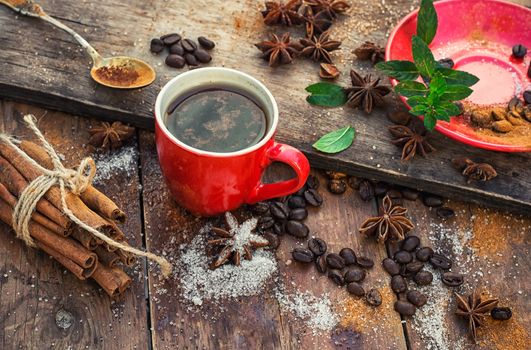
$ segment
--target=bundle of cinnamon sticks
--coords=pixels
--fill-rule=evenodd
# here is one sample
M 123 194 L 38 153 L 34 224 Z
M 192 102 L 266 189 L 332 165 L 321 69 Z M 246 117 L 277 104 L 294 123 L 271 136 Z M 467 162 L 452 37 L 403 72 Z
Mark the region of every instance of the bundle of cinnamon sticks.
M 37 246 L 52 257 L 81 280 L 93 278 L 112 298 L 122 294 L 131 283 L 131 279 L 123 270 L 123 266 L 132 266 L 135 262 L 135 255 L 109 245 L 73 223 L 62 211 L 61 194 L 58 187 L 52 187 L 38 202 L 32 215 L 29 227 L 31 237 Z M 90 184 L 87 189 L 79 195 L 67 191 L 65 199 L 67 205 L 77 218 L 116 241 L 125 243 L 125 235 L 117 225 L 125 222 L 127 216 L 114 202 Z M 19 197 L 28 184 L 42 175 L 42 171 L 30 161 L 21 156 L 13 146 L 0 140 L 0 220 L 13 227 L 13 212 Z M 17 146 L 31 158 L 43 167 L 51 170 L 54 168 L 52 160 L 44 148 L 30 141 L 21 141 Z

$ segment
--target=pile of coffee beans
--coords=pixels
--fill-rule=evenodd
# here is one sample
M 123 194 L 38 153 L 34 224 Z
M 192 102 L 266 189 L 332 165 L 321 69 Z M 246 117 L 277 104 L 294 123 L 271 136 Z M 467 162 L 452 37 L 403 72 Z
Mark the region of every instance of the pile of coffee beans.
M 314 263 L 318 272 L 322 274 L 327 274 L 329 279 L 339 286 L 346 286 L 347 291 L 351 294 L 358 297 L 365 297 L 366 302 L 373 306 L 379 306 L 382 302 L 382 297 L 377 289 L 372 289 L 366 293 L 361 283 L 365 280 L 367 274 L 366 270 L 374 267 L 374 262 L 370 258 L 356 255 L 354 251 L 350 248 L 342 248 L 339 253 L 327 253 L 327 243 L 321 239 L 317 238 L 312 238 L 308 241 L 307 248 L 300 247 L 293 249 L 292 256 L 295 261 L 306 264 Z
M 308 216 L 307 206 L 317 207 L 321 206 L 323 202 L 323 198 L 318 191 L 320 185 L 318 180 L 315 176 L 310 175 L 305 185 L 297 192 L 289 196 L 265 202 L 260 202 L 253 205 L 250 208 L 252 212 L 259 215 L 258 224 L 258 229 L 261 231 L 265 238 L 269 240 L 272 247 L 278 247 L 280 241 L 278 237 L 285 234 L 288 234 L 297 238 L 307 238 L 310 231 L 307 225 L 303 222 Z
M 436 211 L 437 216 L 442 219 L 449 219 L 455 216 L 454 210 L 448 207 L 443 206 L 444 200 L 442 197 L 424 192 L 420 192 L 416 190 L 409 188 L 394 186 L 382 181 L 377 182 L 352 176 L 348 178 L 347 182 L 350 187 L 358 191 L 360 198 L 365 201 L 369 201 L 375 198 L 382 198 L 387 195 L 392 199 L 404 199 L 414 201 L 420 198 L 425 206 L 432 208 L 437 208 Z
M 169 53 L 165 60 L 166 65 L 175 68 L 182 68 L 187 64 L 190 66 L 197 66 L 202 63 L 207 63 L 211 61 L 213 57 L 205 50 L 210 50 L 215 47 L 215 43 L 212 41 L 202 36 L 197 39 L 198 44 L 193 40 L 185 38 L 183 39 L 178 33 L 171 33 L 162 36 L 159 38 L 152 38 L 150 45 L 150 51 L 155 54 L 158 54 L 162 52 L 167 48 Z
M 443 255 L 435 253 L 431 247 L 421 247 L 420 239 L 417 236 L 411 235 L 399 242 L 399 250 L 394 254 L 393 258 L 386 258 L 382 261 L 383 269 L 391 275 L 391 289 L 398 295 L 398 299 L 395 303 L 394 308 L 400 314 L 406 316 L 411 316 L 415 313 L 416 309 L 426 304 L 427 300 L 427 296 L 420 292 L 408 289 L 408 280 L 413 282 L 419 286 L 423 286 L 431 284 L 433 280 L 433 273 L 423 270 L 426 262 L 438 269 L 445 271 L 441 276 L 441 280 L 446 286 L 457 287 L 463 284 L 465 277 L 461 274 L 447 271 L 452 267 L 453 263 L 450 259 Z
M 329 192 L 330 192 L 334 194 L 342 194 L 346 191 L 347 187 L 347 175 L 344 173 L 331 171 L 327 171 L 326 174 L 327 175 L 329 179 L 328 186 L 327 185 Z

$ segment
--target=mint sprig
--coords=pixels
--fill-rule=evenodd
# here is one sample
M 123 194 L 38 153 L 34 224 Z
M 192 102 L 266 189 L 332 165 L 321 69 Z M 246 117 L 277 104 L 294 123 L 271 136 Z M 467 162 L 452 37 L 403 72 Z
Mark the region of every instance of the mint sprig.
M 386 75 L 399 81 L 395 88 L 395 92 L 404 97 L 408 98 L 408 103 L 411 108 L 410 113 L 417 116 L 424 116 L 424 125 L 430 131 L 434 129 L 438 120 L 450 121 L 450 117 L 461 114 L 460 108 L 454 103 L 469 96 L 474 91 L 470 88 L 480 80 L 470 73 L 442 67 L 435 59 L 429 45 L 435 36 L 438 25 L 437 14 L 432 0 L 422 0 L 417 20 L 417 35 L 412 37 L 412 53 L 414 62 L 400 60 L 396 60 L 378 63 L 376 67 Z M 420 74 L 422 82 L 417 80 Z

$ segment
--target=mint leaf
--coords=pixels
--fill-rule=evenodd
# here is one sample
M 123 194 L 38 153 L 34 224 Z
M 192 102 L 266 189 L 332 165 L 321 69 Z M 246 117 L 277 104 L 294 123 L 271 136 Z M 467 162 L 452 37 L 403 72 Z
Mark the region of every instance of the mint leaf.
M 437 29 L 438 25 L 438 21 L 437 14 L 435 8 L 433 4 L 433 0 L 422 0 L 421 3 L 417 18 L 417 35 L 428 45 L 430 44 L 435 36 Z
M 424 115 L 424 125 L 428 131 L 433 131 L 437 122 L 437 119 L 434 111 L 430 111 L 425 114 Z
M 425 96 L 429 90 L 425 85 L 419 82 L 415 81 L 404 81 L 399 83 L 399 84 L 395 86 L 395 92 L 396 92 L 401 95 L 406 97 L 421 96 Z
M 355 130 L 350 126 L 346 126 L 346 127 L 336 130 L 327 134 L 323 136 L 316 142 L 312 146 L 319 151 L 326 153 L 337 153 L 342 151 L 348 148 L 352 143 L 354 139 L 355 135 Z
M 437 119 L 443 119 L 447 121 L 450 121 L 449 117 L 451 116 L 455 116 L 461 114 L 461 111 L 458 106 L 457 107 L 454 103 L 448 102 L 441 102 L 436 108 L 437 113 L 442 117 Z M 444 116 L 446 118 L 441 118 Z
M 437 68 L 437 72 L 441 74 L 449 85 L 464 85 L 469 87 L 475 85 L 480 79 L 469 73 L 462 71 L 452 69 L 448 68 L 443 68 L 439 67 L 441 68 Z
M 344 89 L 340 86 L 332 83 L 321 82 L 308 86 L 306 89 L 306 91 L 312 94 L 306 98 L 307 102 L 313 105 L 328 107 L 336 107 L 344 105 L 347 101 L 347 97 Z
M 446 87 L 440 96 L 441 101 L 458 101 L 464 99 L 472 94 L 473 90 L 470 88 L 464 85 L 447 85 Z
M 385 74 L 400 81 L 403 80 L 415 80 L 419 75 L 416 65 L 412 62 L 403 60 L 392 60 L 394 61 L 381 62 L 376 64 L 376 68 Z
M 410 113 L 416 116 L 420 116 L 425 114 L 428 109 L 426 105 L 422 104 L 420 104 L 416 106 L 412 108 L 411 107 Z
M 413 57 L 417 68 L 421 75 L 425 77 L 431 78 L 436 68 L 436 62 L 432 53 L 428 46 L 421 38 L 417 36 L 413 36 L 412 41 L 412 47 Z
M 409 98 L 408 97 L 407 103 L 408 103 L 410 107 L 414 107 L 418 105 L 425 104 L 427 104 L 427 98 L 423 96 L 414 96 Z

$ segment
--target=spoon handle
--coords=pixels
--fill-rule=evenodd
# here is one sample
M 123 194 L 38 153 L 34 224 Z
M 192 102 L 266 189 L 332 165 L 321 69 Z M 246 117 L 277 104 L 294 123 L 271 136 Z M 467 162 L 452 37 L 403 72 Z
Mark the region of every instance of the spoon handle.
M 100 54 L 82 37 L 75 31 L 61 22 L 53 18 L 43 11 L 42 7 L 31 0 L 0 0 L 0 4 L 4 4 L 13 10 L 25 16 L 36 17 L 48 22 L 72 35 L 91 57 L 95 66 L 99 66 L 102 62 L 102 58 Z

